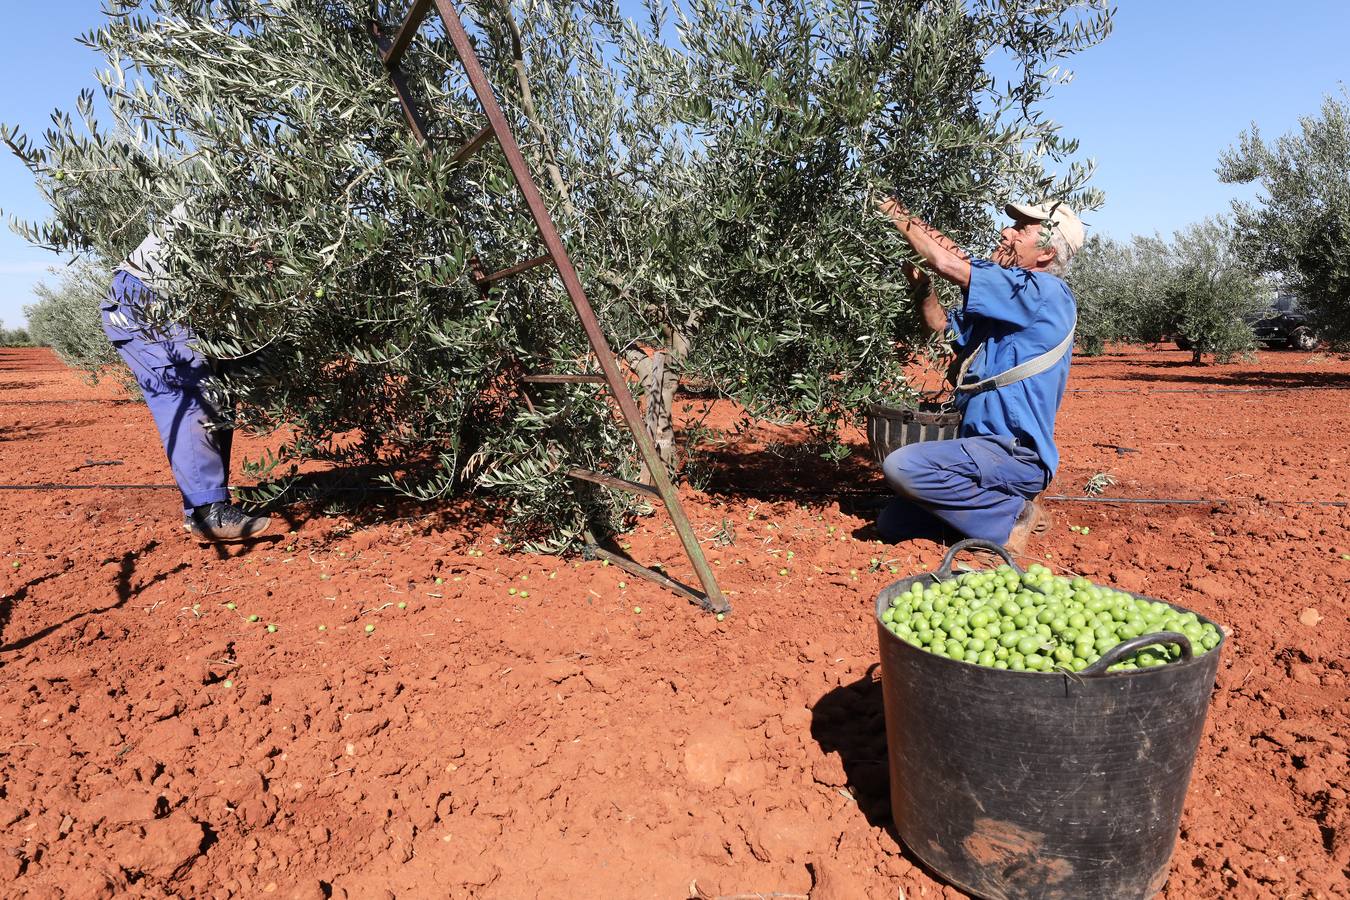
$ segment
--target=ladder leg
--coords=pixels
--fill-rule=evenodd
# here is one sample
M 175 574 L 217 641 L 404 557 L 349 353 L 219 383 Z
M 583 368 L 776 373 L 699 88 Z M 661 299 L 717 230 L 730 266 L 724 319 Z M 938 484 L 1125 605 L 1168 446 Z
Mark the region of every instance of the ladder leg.
M 519 189 L 549 253 L 553 257 L 569 297 L 579 317 L 606 381 L 634 438 L 641 456 L 652 476 L 653 486 L 661 496 L 686 553 L 714 610 L 723 611 L 729 607 L 718 586 L 668 475 L 643 424 L 639 410 L 620 372 L 616 361 L 540 193 L 534 183 L 527 164 L 477 57 L 461 20 L 450 0 L 433 0 L 451 41 L 466 71 L 470 84 L 494 131 Z
M 636 404 L 545 205 L 458 14 L 450 0 L 416 0 L 407 19 L 391 41 L 374 20 L 368 25 L 414 135 L 424 146 L 428 145 L 427 128 L 416 109 L 398 63 L 410 44 L 430 4 L 434 4 L 489 123 L 455 155 L 455 162 L 463 162 L 483 145 L 489 132 L 495 136 L 549 254 L 488 276 L 474 260 L 474 281 L 485 282 L 514 275 L 550 260 L 555 264 L 601 369 L 599 376 L 563 376 L 557 382 L 604 380 L 617 404 L 653 482 L 652 488 L 663 501 L 686 554 L 696 572 L 705 593 L 701 596 L 661 574 L 615 554 L 614 562 L 627 570 L 690 597 L 711 612 L 726 612 L 730 610 L 683 509 L 673 485 L 645 427 Z M 587 528 L 586 539 L 593 552 L 610 553 L 600 548 Z

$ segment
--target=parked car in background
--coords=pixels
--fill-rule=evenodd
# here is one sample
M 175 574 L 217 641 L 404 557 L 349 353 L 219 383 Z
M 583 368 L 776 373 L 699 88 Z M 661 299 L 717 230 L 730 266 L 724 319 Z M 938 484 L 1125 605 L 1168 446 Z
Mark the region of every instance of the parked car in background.
M 1320 342 L 1320 337 L 1310 325 L 1295 296 L 1286 292 L 1277 295 L 1267 313 L 1250 323 L 1257 341 L 1268 348 L 1285 348 L 1303 351 L 1312 351 Z M 1191 341 L 1179 336 L 1174 342 L 1180 350 L 1192 350 Z
M 1278 294 L 1269 315 L 1251 323 L 1257 340 L 1268 347 L 1283 347 L 1303 351 L 1310 351 L 1318 345 L 1320 338 L 1310 326 L 1295 297 L 1291 294 Z

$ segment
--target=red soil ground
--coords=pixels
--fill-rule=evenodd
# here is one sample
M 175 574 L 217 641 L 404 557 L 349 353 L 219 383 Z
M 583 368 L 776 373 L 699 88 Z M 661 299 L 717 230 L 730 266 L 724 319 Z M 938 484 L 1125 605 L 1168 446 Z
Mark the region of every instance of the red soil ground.
M 792 450 L 792 432 L 765 429 L 717 452 L 707 493 L 686 491 L 684 501 L 736 611 L 723 622 L 611 566 L 501 553 L 493 527 L 466 504 L 434 511 L 371 507 L 356 518 L 300 513 L 273 540 L 219 554 L 183 540 L 174 492 L 139 490 L 0 490 L 0 895 L 7 897 L 299 897 L 670 898 L 736 896 L 867 898 L 960 896 L 922 870 L 887 829 L 889 803 L 872 599 L 887 582 L 935 567 L 940 549 L 928 542 L 885 547 L 871 541 L 863 503 L 879 486 L 865 449 L 838 469 Z M 1350 574 L 1350 509 L 1293 501 L 1350 500 L 1350 360 L 1268 351 L 1255 363 L 1194 368 L 1180 352 L 1135 350 L 1076 362 L 1058 432 L 1065 462 L 1052 492 L 1076 496 L 1095 472 L 1114 474 L 1108 496 L 1227 499 L 1227 503 L 1152 506 L 1051 502 L 1056 525 L 1029 549 L 1041 562 L 1189 606 L 1231 627 L 1165 897 L 1349 897 L 1347 590 Z M 0 456 L 8 484 L 166 483 L 166 468 L 145 408 L 83 383 L 45 351 L 0 351 Z M 662 560 L 677 578 L 693 579 L 664 517 L 650 517 L 627 540 L 638 560 Z

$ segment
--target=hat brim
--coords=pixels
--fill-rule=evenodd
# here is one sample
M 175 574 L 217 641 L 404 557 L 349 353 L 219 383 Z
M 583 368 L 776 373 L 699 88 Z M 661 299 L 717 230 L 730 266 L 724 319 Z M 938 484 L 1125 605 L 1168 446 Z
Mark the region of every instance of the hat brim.
M 1048 221 L 1052 215 L 1044 207 L 1013 203 L 1007 203 L 1004 208 L 1006 214 L 1010 217 L 1016 219 L 1023 219 L 1033 221 Z

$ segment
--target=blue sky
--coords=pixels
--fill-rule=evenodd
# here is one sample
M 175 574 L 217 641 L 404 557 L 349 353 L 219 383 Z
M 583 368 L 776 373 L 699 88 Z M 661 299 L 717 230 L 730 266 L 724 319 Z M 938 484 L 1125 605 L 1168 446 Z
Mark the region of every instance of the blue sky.
M 1099 162 L 1095 184 L 1108 194 L 1105 207 L 1084 217 L 1090 228 L 1122 238 L 1135 233 L 1170 232 L 1202 217 L 1226 211 L 1232 198 L 1250 196 L 1250 189 L 1219 184 L 1213 172 L 1219 153 L 1254 121 L 1268 139 L 1296 128 L 1298 116 L 1316 113 L 1325 94 L 1338 92 L 1347 72 L 1344 61 L 1346 35 L 1350 33 L 1350 3 L 1345 0 L 1221 0 L 1119 0 L 1114 32 L 1105 43 L 1068 63 L 1078 73 L 1074 83 L 1060 88 L 1049 109 L 1068 135 L 1081 138 L 1084 154 Z M 9 3 L 6 11 L 7 45 L 0 57 L 0 119 L 39 136 L 53 107 L 71 108 L 80 87 L 93 86 L 98 57 L 75 43 L 75 35 L 99 22 L 98 0 L 49 0 L 43 3 Z M 27 246 L 7 228 L 0 229 L 0 320 L 10 327 L 22 323 L 22 305 L 33 302 L 31 287 L 58 258 Z M 0 206 L 8 216 L 40 217 L 43 205 L 25 169 L 6 151 L 0 158 Z

